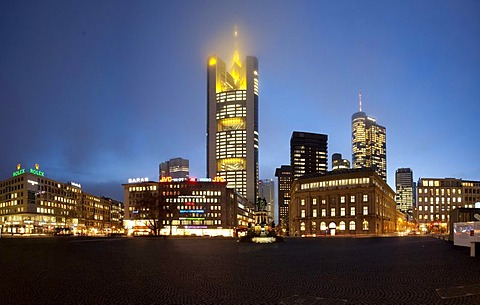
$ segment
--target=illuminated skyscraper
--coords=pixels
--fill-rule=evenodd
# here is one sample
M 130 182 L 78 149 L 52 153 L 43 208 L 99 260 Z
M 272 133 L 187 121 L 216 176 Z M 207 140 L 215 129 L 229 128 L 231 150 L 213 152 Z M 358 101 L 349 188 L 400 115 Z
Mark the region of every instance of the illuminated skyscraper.
M 334 153 L 332 156 L 332 171 L 346 169 L 350 169 L 350 163 L 348 160 L 344 159 L 342 159 L 342 154 L 338 153 Z
M 278 185 L 277 193 L 278 195 L 278 207 L 279 223 L 281 226 L 284 233 L 288 234 L 289 213 L 290 195 L 292 179 L 292 169 L 290 165 L 283 165 L 275 170 L 275 175 L 278 179 L 277 185 Z
M 353 114 L 352 117 L 352 160 L 353 168 L 373 168 L 385 182 L 386 180 L 386 128 L 377 124 L 375 118 L 367 116 L 367 114 L 362 111 L 362 96 L 359 92 L 359 97 L 360 111 Z
M 328 139 L 328 135 L 314 133 L 294 131 L 290 141 L 290 158 L 292 169 L 293 180 L 308 174 L 319 173 L 326 173 L 328 166 L 328 147 L 327 143 Z
M 258 61 L 256 57 L 247 56 L 243 62 L 240 59 L 239 50 L 235 48 L 230 72 L 227 71 L 227 64 L 215 55 L 209 56 L 207 64 L 207 177 L 221 176 L 227 181 L 227 187 L 234 188 L 242 195 L 253 202 L 257 199 L 258 185 L 258 140 L 259 136 L 258 129 Z
M 189 176 L 189 160 L 187 159 L 179 158 L 176 158 L 163 162 L 159 165 L 159 174 L 160 178 L 169 176 L 173 178 L 188 178 Z
M 409 168 L 400 168 L 396 170 L 395 178 L 396 192 L 396 197 L 397 209 L 405 213 L 412 214 L 413 208 L 415 201 L 415 185 L 413 181 L 413 171 Z

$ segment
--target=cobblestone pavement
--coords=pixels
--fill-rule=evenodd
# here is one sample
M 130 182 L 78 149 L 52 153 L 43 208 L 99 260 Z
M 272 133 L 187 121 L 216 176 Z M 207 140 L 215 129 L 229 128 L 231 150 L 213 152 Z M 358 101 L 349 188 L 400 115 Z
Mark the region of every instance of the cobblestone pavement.
M 270 244 L 237 243 L 235 239 L 219 238 L 112 238 L 99 239 L 77 238 L 42 238 L 32 239 L 20 238 L 0 239 L 0 304 L 284 304 L 480 304 L 480 257 L 469 258 L 469 248 L 455 248 L 450 242 L 427 237 L 355 238 L 325 238 L 288 238 L 284 243 Z

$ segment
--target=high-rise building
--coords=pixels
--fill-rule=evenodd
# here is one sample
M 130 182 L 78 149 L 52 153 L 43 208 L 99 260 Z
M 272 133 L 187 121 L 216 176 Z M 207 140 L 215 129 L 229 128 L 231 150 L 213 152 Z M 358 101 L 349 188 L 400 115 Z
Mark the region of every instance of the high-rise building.
M 290 197 L 290 193 L 292 178 L 292 173 L 290 165 L 283 165 L 275 170 L 275 175 L 278 179 L 277 183 L 278 187 L 277 191 L 278 199 L 278 207 L 279 223 L 284 231 L 284 233 L 288 233 L 288 223 L 289 211 Z
M 189 176 L 189 160 L 178 157 L 179 158 L 174 158 L 167 161 L 163 162 L 159 165 L 159 176 L 160 178 L 164 177 L 181 178 L 188 178 Z
M 256 57 L 248 56 L 241 62 L 238 48 L 235 48 L 232 65 L 228 73 L 227 65 L 220 57 L 213 55 L 208 58 L 207 65 L 207 176 L 211 178 L 217 176 L 224 178 L 227 182 L 227 187 L 234 188 L 249 200 L 255 202 L 258 192 L 257 188 L 259 173 L 258 158 L 259 137 L 258 128 L 258 97 L 259 93 L 258 82 L 259 75 L 258 68 L 258 61 Z
M 430 231 L 439 232 L 447 232 L 452 229 L 448 227 L 450 214 L 451 211 L 457 208 L 474 208 L 476 202 L 480 201 L 480 181 L 466 181 L 461 179 L 451 178 L 419 178 L 417 185 L 417 205 L 414 211 L 414 216 L 418 221 L 420 230 L 426 232 Z
M 386 128 L 377 124 L 375 118 L 369 116 L 364 112 L 362 110 L 362 96 L 359 92 L 359 101 L 360 107 L 359 112 L 353 113 L 352 118 L 352 168 L 373 168 L 385 182 L 387 180 L 386 165 Z
M 290 158 L 293 178 L 294 180 L 307 174 L 320 173 L 325 173 L 328 168 L 328 148 L 327 146 L 328 136 L 324 134 L 294 131 L 291 138 L 290 145 Z
M 400 168 L 396 170 L 395 178 L 396 192 L 396 198 L 397 210 L 399 210 L 410 215 L 412 214 L 413 209 L 415 201 L 415 185 L 413 181 L 413 171 L 409 168 Z
M 268 215 L 269 220 L 268 218 L 269 223 L 270 223 L 275 220 L 275 188 L 274 181 L 271 179 L 264 179 L 259 181 L 258 186 L 259 186 L 258 191 L 258 197 L 262 199 L 265 199 L 266 203 L 266 208 Z
M 338 153 L 334 153 L 332 156 L 332 171 L 344 169 L 350 169 L 350 164 L 349 160 L 345 159 L 342 158 L 342 154 Z

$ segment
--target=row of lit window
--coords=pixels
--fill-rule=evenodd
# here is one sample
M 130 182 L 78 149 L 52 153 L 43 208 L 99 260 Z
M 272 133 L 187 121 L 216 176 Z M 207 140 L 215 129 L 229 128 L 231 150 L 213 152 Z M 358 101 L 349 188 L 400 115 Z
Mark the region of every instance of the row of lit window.
M 300 189 L 302 190 L 315 189 L 328 187 L 345 186 L 350 185 L 369 184 L 370 182 L 370 178 L 351 178 L 349 179 L 339 179 L 327 181 L 314 182 L 306 183 L 301 184 Z
M 343 232 L 346 228 L 346 224 L 343 220 L 339 222 L 338 230 Z M 362 230 L 368 231 L 369 229 L 369 223 L 367 220 L 363 220 L 362 225 Z M 356 230 L 356 224 L 353 220 L 349 222 L 349 230 L 353 231 Z M 311 223 L 311 229 L 312 231 L 316 231 L 317 227 L 317 223 L 313 220 Z M 327 227 L 325 222 L 321 222 L 320 225 L 320 230 L 322 231 L 326 231 Z M 300 231 L 305 231 L 306 227 L 305 222 L 301 222 L 300 225 Z M 330 228 L 334 228 L 337 229 L 336 224 L 332 221 L 329 225 Z
M 458 188 L 458 189 L 453 188 L 453 189 L 448 188 L 447 187 L 446 192 L 449 197 L 451 193 L 455 194 L 457 193 L 460 195 L 462 193 L 462 189 Z M 434 189 L 430 189 L 424 188 L 426 189 L 419 188 L 418 191 L 419 194 L 426 194 L 430 193 L 430 194 L 432 197 L 434 193 Z M 438 196 L 441 194 L 441 196 L 444 196 L 445 194 L 445 190 L 444 188 L 440 189 L 436 188 L 438 189 L 435 189 L 435 195 Z
M 348 216 L 355 216 L 356 211 L 356 207 L 350 207 L 350 215 Z M 346 208 L 342 207 L 341 209 L 340 207 L 340 216 L 347 216 L 346 213 Z M 335 217 L 336 215 L 336 208 L 331 208 L 330 211 L 330 217 Z M 321 216 L 319 217 L 327 217 L 327 209 L 321 209 Z M 368 215 L 368 206 L 363 206 L 363 215 Z M 300 217 L 305 218 L 306 216 L 306 210 L 302 209 Z M 312 212 L 312 217 L 318 217 L 317 213 L 317 209 L 313 209 Z
M 419 203 L 423 203 L 422 202 L 426 203 L 430 202 L 430 204 L 433 204 L 434 202 L 434 197 L 419 197 Z M 454 203 L 460 203 L 462 202 L 462 198 L 460 197 L 451 197 L 453 198 L 447 197 L 447 204 L 450 204 L 450 200 Z M 445 202 L 445 197 L 440 197 L 442 198 L 436 197 L 435 198 L 435 203 L 438 204 L 440 203 L 440 199 L 443 205 Z
M 429 219 L 433 221 L 434 220 L 445 220 L 445 217 L 449 218 L 449 215 L 447 215 L 441 214 L 443 215 L 435 214 L 425 215 L 419 214 L 418 217 L 419 220 L 429 220 Z
M 148 191 L 155 191 L 157 190 L 157 186 L 155 185 L 150 185 L 146 186 L 141 186 L 129 187 L 129 192 L 133 192 Z
M 351 195 L 350 198 L 350 203 L 352 203 L 356 202 L 356 197 L 355 195 Z M 368 202 L 368 194 L 363 194 L 362 198 L 363 200 L 363 202 Z M 346 196 L 340 196 L 340 203 L 346 203 Z M 312 205 L 317 205 L 317 198 L 312 198 Z M 302 206 L 304 206 L 306 202 L 305 199 L 301 199 L 300 202 Z M 326 199 L 322 199 L 321 202 L 322 206 L 326 204 Z
M 60 208 L 64 209 L 68 209 L 66 208 L 68 207 L 64 204 L 57 203 L 53 202 L 40 200 L 40 205 L 44 206 Z M 69 208 L 70 209 L 72 209 L 71 205 Z
M 173 225 L 217 225 L 221 225 L 221 220 L 172 220 L 171 223 Z M 167 220 L 163 220 L 163 224 L 165 225 L 169 225 L 171 221 Z
M 20 212 L 24 212 L 26 211 L 24 207 L 17 207 L 19 208 L 11 209 L 4 209 L 0 210 L 0 214 L 7 214 Z
M 207 190 L 209 191 L 192 191 L 192 195 L 195 196 L 221 196 L 222 194 L 222 192 L 220 191 L 213 191 Z
M 37 213 L 52 214 L 54 214 L 54 209 L 39 207 L 37 207 Z
M 9 201 L 0 203 L 0 208 L 3 207 L 14 206 L 19 204 L 19 201 L 17 200 L 12 200 L 14 201 Z

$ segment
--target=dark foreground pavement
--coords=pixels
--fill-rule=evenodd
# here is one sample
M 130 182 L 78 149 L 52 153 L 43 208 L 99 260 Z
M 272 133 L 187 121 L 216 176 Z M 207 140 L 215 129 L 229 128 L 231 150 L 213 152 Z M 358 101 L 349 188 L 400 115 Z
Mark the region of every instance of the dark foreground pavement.
M 0 304 L 296 304 L 480 304 L 480 258 L 470 258 L 468 248 L 457 248 L 445 241 L 426 237 L 392 237 L 388 238 L 315 238 L 309 239 L 291 238 L 279 244 L 260 244 L 238 243 L 234 239 L 180 238 L 127 238 L 95 239 L 61 238 L 28 239 L 22 238 L 0 239 Z

